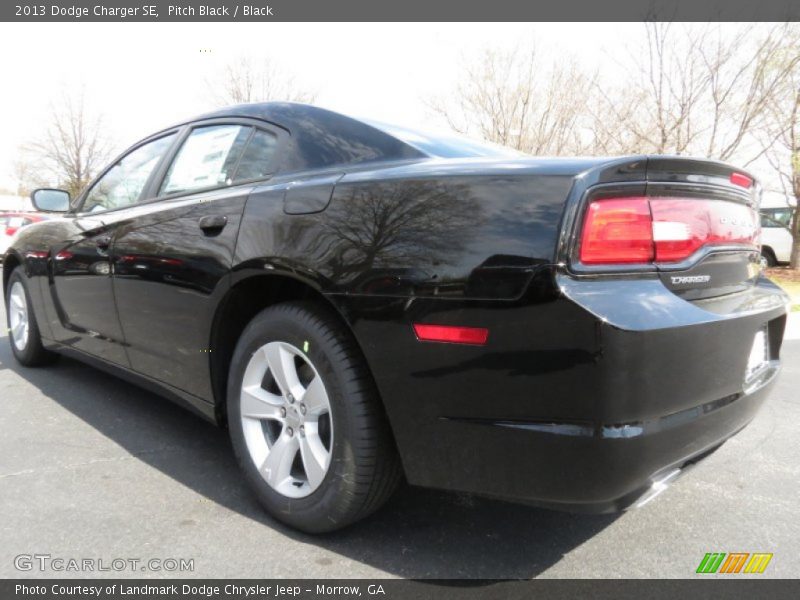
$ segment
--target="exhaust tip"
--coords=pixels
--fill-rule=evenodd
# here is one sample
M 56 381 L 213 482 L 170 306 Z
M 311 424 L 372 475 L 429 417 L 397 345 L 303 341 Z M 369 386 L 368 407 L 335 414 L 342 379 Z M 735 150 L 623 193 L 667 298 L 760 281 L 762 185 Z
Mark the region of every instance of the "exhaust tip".
M 632 508 L 640 508 L 648 503 L 665 491 L 674 480 L 678 478 L 678 476 L 682 474 L 683 470 L 678 467 L 653 481 L 650 487 L 632 506 Z

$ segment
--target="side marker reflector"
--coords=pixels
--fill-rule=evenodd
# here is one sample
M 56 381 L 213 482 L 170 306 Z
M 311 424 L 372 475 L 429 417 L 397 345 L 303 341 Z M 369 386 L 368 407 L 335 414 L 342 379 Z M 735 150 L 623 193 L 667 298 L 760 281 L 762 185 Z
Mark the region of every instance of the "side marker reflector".
M 480 345 L 484 345 L 487 341 L 489 333 L 489 329 L 483 328 L 439 325 L 419 324 L 414 324 L 413 327 L 416 335 L 419 341 Z

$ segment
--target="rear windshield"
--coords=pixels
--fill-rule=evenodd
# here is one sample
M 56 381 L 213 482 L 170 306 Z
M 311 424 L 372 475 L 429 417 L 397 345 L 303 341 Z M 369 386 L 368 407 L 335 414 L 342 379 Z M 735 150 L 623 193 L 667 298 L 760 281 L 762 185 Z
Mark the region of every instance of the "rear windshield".
M 433 157 L 440 158 L 465 158 L 478 157 L 517 158 L 529 155 L 513 149 L 488 142 L 475 140 L 452 134 L 432 135 L 403 127 L 365 120 L 370 125 Z

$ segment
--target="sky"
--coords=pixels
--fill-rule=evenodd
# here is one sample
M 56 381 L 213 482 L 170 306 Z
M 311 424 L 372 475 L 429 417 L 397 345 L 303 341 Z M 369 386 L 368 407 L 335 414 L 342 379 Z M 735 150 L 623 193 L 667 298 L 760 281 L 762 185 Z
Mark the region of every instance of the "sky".
M 446 94 L 455 83 L 460 64 L 486 47 L 507 48 L 536 39 L 540 49 L 557 57 L 569 53 L 586 66 L 595 66 L 622 49 L 621 42 L 641 34 L 641 24 L 553 24 L 279 23 L 180 23 L 4 23 L 0 25 L 1 74 L 4 92 L 0 96 L 0 187 L 14 188 L 13 165 L 19 145 L 36 137 L 45 126 L 49 105 L 63 95 L 83 89 L 88 106 L 103 113 L 106 125 L 119 150 L 159 129 L 215 107 L 207 82 L 218 76 L 226 63 L 241 56 L 268 57 L 284 71 L 293 74 L 297 84 L 317 90 L 317 105 L 348 114 L 401 125 L 443 130 L 446 126 L 426 106 L 424 99 Z
M 0 192 L 16 189 L 14 165 L 20 145 L 43 136 L 51 106 L 65 96 L 82 93 L 91 113 L 102 113 L 107 134 L 117 152 L 172 123 L 183 121 L 219 106 L 208 83 L 220 79 L 225 65 L 242 57 L 267 58 L 284 73 L 293 75 L 297 86 L 317 91 L 315 104 L 349 115 L 436 132 L 448 130 L 445 122 L 429 108 L 425 100 L 444 97 L 456 87 L 461 68 L 488 48 L 502 50 L 528 46 L 533 40 L 543 60 L 573 60 L 581 67 L 613 78 L 626 76 L 621 65 L 645 42 L 642 23 L 175 23 L 0 23 L 0 79 L 3 91 L 0 95 Z M 755 173 L 764 181 L 767 173 Z

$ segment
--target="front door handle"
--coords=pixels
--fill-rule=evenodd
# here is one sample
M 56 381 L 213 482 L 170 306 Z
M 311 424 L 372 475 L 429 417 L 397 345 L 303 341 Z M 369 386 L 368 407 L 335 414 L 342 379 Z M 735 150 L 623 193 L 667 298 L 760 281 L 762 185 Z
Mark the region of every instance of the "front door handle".
M 224 228 L 227 223 L 227 217 L 222 215 L 208 215 L 199 219 L 198 224 L 203 231 L 207 233 L 219 233 Z

